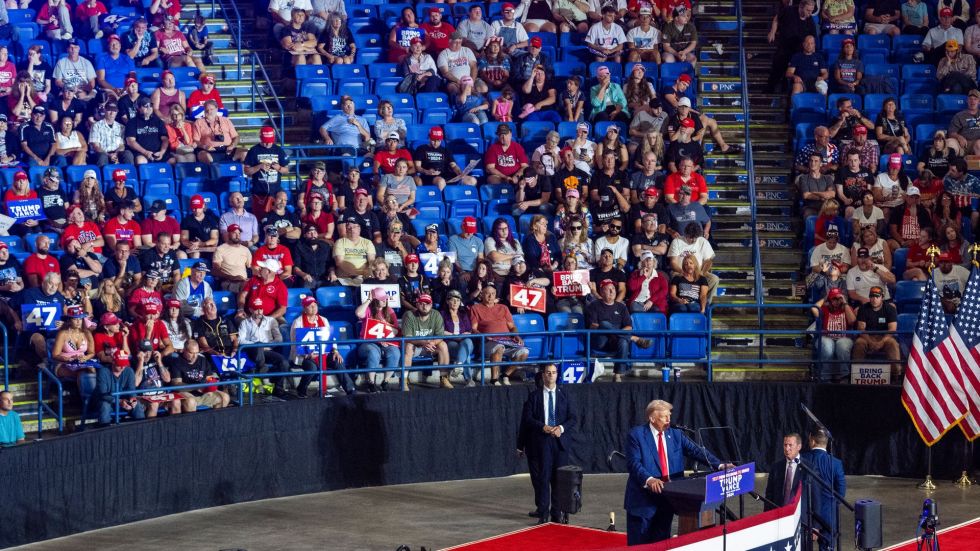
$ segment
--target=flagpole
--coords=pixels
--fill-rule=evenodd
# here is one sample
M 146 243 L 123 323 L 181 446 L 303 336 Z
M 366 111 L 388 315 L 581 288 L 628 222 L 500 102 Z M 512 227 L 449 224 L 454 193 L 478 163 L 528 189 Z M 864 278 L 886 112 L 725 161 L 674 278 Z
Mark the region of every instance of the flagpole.
M 972 454 L 973 442 L 965 442 L 964 450 L 963 459 L 963 470 L 960 477 L 954 482 L 955 485 L 964 488 L 970 487 L 973 483 L 969 475 L 970 461 Z
M 930 445 L 927 449 L 927 472 L 926 479 L 916 487 L 926 491 L 932 491 L 936 490 L 936 486 L 932 479 L 932 448 Z

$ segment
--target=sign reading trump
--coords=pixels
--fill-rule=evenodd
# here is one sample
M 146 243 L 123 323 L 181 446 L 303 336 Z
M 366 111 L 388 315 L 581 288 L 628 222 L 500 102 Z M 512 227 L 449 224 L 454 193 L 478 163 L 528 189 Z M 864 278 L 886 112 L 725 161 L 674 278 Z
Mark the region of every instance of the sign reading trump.
M 585 296 L 589 294 L 589 288 L 590 276 L 588 270 L 576 270 L 572 271 L 557 271 L 553 273 L 553 286 L 555 297 L 570 297 Z
M 7 207 L 9 215 L 15 219 L 18 224 L 28 220 L 42 220 L 47 219 L 43 211 L 41 201 L 38 199 L 29 199 L 27 200 L 7 201 Z

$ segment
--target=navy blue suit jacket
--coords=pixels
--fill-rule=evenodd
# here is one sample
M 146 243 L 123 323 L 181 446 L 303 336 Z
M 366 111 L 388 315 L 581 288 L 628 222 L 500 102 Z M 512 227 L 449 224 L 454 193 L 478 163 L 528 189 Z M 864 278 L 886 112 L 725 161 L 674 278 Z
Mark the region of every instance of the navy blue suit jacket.
M 846 482 L 842 462 L 822 449 L 813 449 L 802 453 L 802 459 L 819 474 L 820 478 L 832 487 L 841 497 L 845 496 L 846 488 Z M 811 490 L 815 496 L 819 495 L 819 502 L 814 511 L 829 526 L 835 526 L 836 518 L 837 502 L 829 491 L 815 481 L 810 481 Z
M 524 404 L 518 436 L 518 448 L 530 456 L 541 455 L 547 439 L 556 439 L 560 450 L 568 452 L 571 444 L 570 437 L 574 429 L 576 418 L 568 396 L 559 385 L 556 389 L 555 402 L 555 414 L 557 425 L 561 425 L 564 431 L 561 437 L 556 438 L 543 432 L 546 421 L 544 417 L 544 388 L 536 388 L 530 393 Z
M 624 508 L 631 514 L 642 517 L 652 517 L 664 502 L 662 496 L 646 489 L 645 484 L 650 477 L 661 478 L 663 474 L 655 441 L 649 423 L 630 429 L 626 453 L 629 475 L 624 500 Z M 683 478 L 684 462 L 685 457 L 708 463 L 714 468 L 721 464 L 720 460 L 693 442 L 680 430 L 669 428 L 664 434 L 671 479 Z

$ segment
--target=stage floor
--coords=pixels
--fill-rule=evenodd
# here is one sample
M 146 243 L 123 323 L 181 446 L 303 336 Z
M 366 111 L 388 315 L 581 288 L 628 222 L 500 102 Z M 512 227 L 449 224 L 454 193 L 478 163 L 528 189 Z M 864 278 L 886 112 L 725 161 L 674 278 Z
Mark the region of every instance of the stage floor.
M 365 550 L 392 551 L 404 543 L 416 551 L 423 545 L 431 551 L 524 528 L 534 523 L 526 514 L 532 507 L 532 492 L 527 474 L 512 477 L 354 489 L 245 503 L 191 512 L 109 528 L 15 548 L 30 551 L 78 549 L 129 550 L 136 548 L 169 548 L 195 550 L 242 549 L 247 550 Z M 848 477 L 848 501 L 869 497 L 883 503 L 886 546 L 912 539 L 925 493 L 915 488 L 916 480 L 875 477 Z M 625 474 L 587 475 L 583 484 L 583 511 L 571 517 L 571 524 L 606 529 L 610 510 L 616 512 L 617 529 L 625 531 L 625 514 L 621 507 Z M 939 481 L 930 496 L 938 502 L 942 526 L 950 526 L 980 515 L 980 487 L 961 489 L 948 481 Z M 850 548 L 853 537 L 853 516 L 842 514 L 843 548 Z M 761 511 L 761 505 L 747 499 L 746 512 Z

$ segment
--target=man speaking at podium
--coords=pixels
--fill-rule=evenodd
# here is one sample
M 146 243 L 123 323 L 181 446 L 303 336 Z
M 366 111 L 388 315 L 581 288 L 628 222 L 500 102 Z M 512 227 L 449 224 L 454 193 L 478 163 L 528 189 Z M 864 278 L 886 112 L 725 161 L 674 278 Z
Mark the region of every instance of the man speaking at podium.
M 720 460 L 705 449 L 699 447 L 680 430 L 670 427 L 672 404 L 662 400 L 652 400 L 645 409 L 649 423 L 630 430 L 626 455 L 628 464 L 629 476 L 625 493 L 624 506 L 627 512 L 627 542 L 630 546 L 656 542 L 670 538 L 674 511 L 662 494 L 665 486 L 671 480 L 684 478 L 684 457 L 692 458 L 719 468 L 725 467 Z

